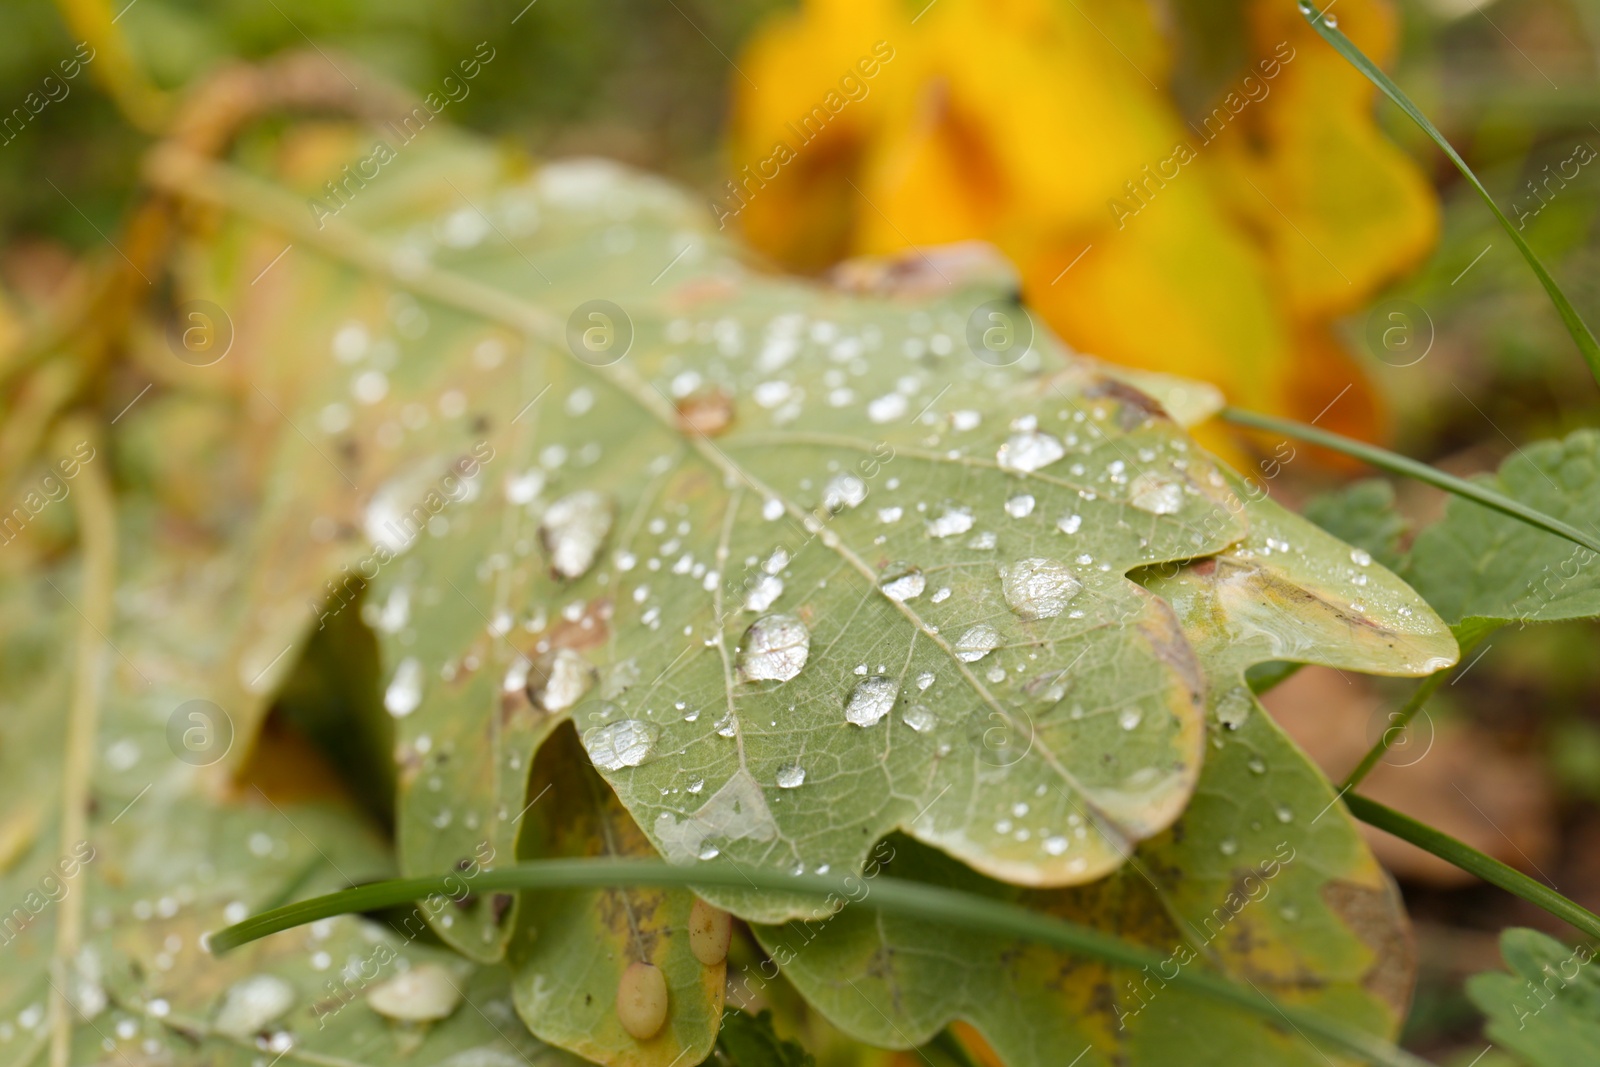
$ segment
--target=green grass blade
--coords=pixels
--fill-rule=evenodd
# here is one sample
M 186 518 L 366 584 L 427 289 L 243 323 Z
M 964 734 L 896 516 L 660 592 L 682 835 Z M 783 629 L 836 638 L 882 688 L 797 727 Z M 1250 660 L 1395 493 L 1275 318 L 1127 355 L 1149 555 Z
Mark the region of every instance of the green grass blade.
M 1491 195 L 1443 135 L 1390 78 L 1310 3 L 1301 0 L 1301 9 L 1316 32 L 1375 85 L 1430 137 L 1483 199 L 1540 281 L 1596 380 L 1600 383 L 1600 343 L 1518 229 L 1501 210 Z
M 1082 954 L 1135 970 L 1160 964 L 1161 956 L 1108 934 L 984 896 L 888 877 L 872 879 L 786 874 L 778 871 L 715 866 L 677 867 L 654 861 L 629 861 L 563 859 L 539 861 L 482 871 L 468 881 L 463 875 L 402 879 L 365 885 L 266 911 L 207 937 L 208 950 L 218 955 L 267 935 L 331 916 L 395 906 L 437 895 L 513 890 L 561 889 L 639 885 L 662 887 L 712 886 L 834 896 L 886 912 L 1034 942 Z M 1171 982 L 1210 999 L 1244 1009 L 1276 1023 L 1285 1023 L 1381 1067 L 1425 1067 L 1426 1061 L 1377 1038 L 1323 1017 L 1284 1007 L 1255 989 L 1199 969 L 1184 969 Z
M 1557 535 L 1593 551 L 1600 552 L 1600 541 L 1576 528 L 1485 486 L 1453 476 L 1410 458 L 1305 424 L 1227 406 L 1221 413 L 1222 418 L 1236 424 L 1275 432 L 1327 448 L 1362 460 L 1377 468 L 1424 482 Z
M 1540 882 L 1484 854 L 1455 838 L 1358 794 L 1346 793 L 1342 799 L 1354 817 L 1415 845 L 1478 877 L 1539 907 L 1591 937 L 1600 938 L 1600 917 Z

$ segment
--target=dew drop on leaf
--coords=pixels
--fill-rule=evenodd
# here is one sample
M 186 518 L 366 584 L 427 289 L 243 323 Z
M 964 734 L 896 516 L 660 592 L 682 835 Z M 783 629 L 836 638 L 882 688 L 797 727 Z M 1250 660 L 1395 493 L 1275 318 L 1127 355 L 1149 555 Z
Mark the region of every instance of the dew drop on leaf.
M 415 657 L 406 657 L 398 665 L 393 676 L 384 693 L 384 707 L 393 717 L 400 718 L 413 713 L 422 702 L 422 666 Z
M 637 720 L 622 720 L 584 732 L 582 742 L 594 765 L 600 769 L 613 771 L 642 765 L 651 757 L 660 732 L 653 724 Z
M 786 681 L 798 675 L 805 665 L 809 655 L 809 631 L 800 619 L 791 615 L 775 614 L 758 619 L 747 631 L 741 646 L 739 669 L 741 679 L 745 681 L 775 680 Z
M 925 733 L 931 731 L 937 724 L 937 718 L 931 710 L 922 704 L 909 706 L 902 714 L 902 721 L 908 726 L 918 733 Z
M 1059 439 L 1052 435 L 1034 429 L 1012 434 L 999 448 L 996 457 L 998 465 L 1003 469 L 1027 473 L 1039 470 L 1061 459 L 1065 454 L 1065 448 Z
M 916 566 L 904 563 L 893 563 L 885 570 L 881 585 L 882 592 L 891 599 L 902 602 L 919 596 L 925 590 L 926 578 Z
M 847 701 L 845 711 L 846 720 L 861 727 L 873 726 L 892 710 L 899 693 L 899 685 L 893 680 L 883 675 L 875 675 L 864 680 L 855 687 Z
M 591 665 L 577 652 L 563 647 L 538 658 L 528 669 L 526 692 L 534 706 L 548 712 L 560 712 L 575 706 L 592 684 L 594 674 Z
M 970 530 L 974 524 L 974 519 L 970 509 L 964 507 L 946 506 L 938 516 L 926 522 L 926 529 L 929 536 L 935 538 L 944 538 L 964 533 Z
M 234 1038 L 249 1039 L 287 1012 L 296 1000 L 295 990 L 289 983 L 273 975 L 260 974 L 247 977 L 237 982 L 228 989 L 213 1024 L 213 1029 Z
M 1000 645 L 1000 635 L 995 628 L 986 624 L 978 624 L 965 631 L 958 639 L 954 647 L 958 658 L 964 662 L 975 662 L 982 659 Z
M 1008 605 L 1020 617 L 1031 620 L 1050 618 L 1060 615 L 1068 603 L 1082 588 L 1081 583 L 1062 562 L 1044 558 L 1027 558 L 1011 564 L 1002 564 L 999 568 L 1003 592 Z
M 867 493 L 867 488 L 863 480 L 852 474 L 840 474 L 831 479 L 824 488 L 822 502 L 825 509 L 832 513 L 855 507 L 864 501 Z
M 1057 522 L 1057 528 L 1067 534 L 1074 534 L 1078 532 L 1081 527 L 1082 519 L 1080 515 L 1076 514 L 1062 516 Z
M 1252 697 L 1244 686 L 1234 686 L 1227 691 L 1217 703 L 1216 712 L 1219 722 L 1228 729 L 1236 729 L 1246 721 L 1251 710 Z
M 768 610 L 782 594 L 785 588 L 782 579 L 772 574 L 760 574 L 751 585 L 747 594 L 744 607 L 746 611 L 758 613 Z
M 586 489 L 561 498 L 550 505 L 541 518 L 539 530 L 540 539 L 549 557 L 552 570 L 559 576 L 570 580 L 580 577 L 591 567 L 611 527 L 612 517 L 609 502 L 600 494 Z
M 779 769 L 776 776 L 777 785 L 781 788 L 789 789 L 797 788 L 804 784 L 806 776 L 805 770 L 797 764 L 788 764 Z
M 1005 509 L 1008 515 L 1014 518 L 1024 518 L 1030 515 L 1034 509 L 1036 502 L 1034 496 L 1030 494 L 1024 493 L 1012 496 L 1005 502 Z
M 1182 508 L 1183 490 L 1179 484 L 1152 472 L 1144 472 L 1135 479 L 1130 487 L 1129 502 L 1133 507 L 1151 514 L 1161 515 L 1174 514 Z

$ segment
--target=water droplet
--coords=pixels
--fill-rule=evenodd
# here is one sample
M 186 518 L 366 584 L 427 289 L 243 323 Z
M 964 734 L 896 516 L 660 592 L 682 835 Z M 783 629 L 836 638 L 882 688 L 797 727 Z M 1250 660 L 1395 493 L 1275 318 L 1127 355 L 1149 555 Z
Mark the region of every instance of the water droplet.
M 784 583 L 782 579 L 772 574 L 760 574 L 752 584 L 746 598 L 744 609 L 750 612 L 759 613 L 768 610 L 784 592 Z
M 902 721 L 908 726 L 918 733 L 927 733 L 937 725 L 937 718 L 931 710 L 923 705 L 918 704 L 908 707 L 902 714 Z
M 1246 721 L 1252 709 L 1253 699 L 1248 690 L 1242 686 L 1233 686 L 1217 701 L 1216 714 L 1219 722 L 1228 729 L 1236 729 Z
M 934 674 L 930 672 L 923 672 L 916 678 L 916 683 L 920 691 L 925 691 L 933 684 L 936 679 Z
M 1323 16 L 1324 25 L 1331 29 L 1337 27 L 1337 16 L 1331 13 L 1328 13 Z
M 718 735 L 725 738 L 733 738 L 737 732 L 737 725 L 731 713 L 725 713 L 715 726 L 715 730 Z
M 779 787 L 785 789 L 792 789 L 797 788 L 804 784 L 806 776 L 805 770 L 797 764 L 788 764 L 778 769 L 776 776 L 776 782 Z
M 1001 638 L 997 630 L 986 624 L 979 624 L 970 628 L 960 636 L 954 646 L 959 659 L 968 663 L 979 661 L 999 646 Z
M 1226 856 L 1233 856 L 1238 850 L 1238 844 L 1233 838 L 1224 838 L 1219 845 L 1219 851 Z
M 704 778 L 697 777 L 690 782 L 686 788 L 686 791 L 691 794 L 698 794 L 703 790 L 705 783 Z
M 405 717 L 416 710 L 422 700 L 422 666 L 415 657 L 405 657 L 398 665 L 392 679 L 386 688 L 384 696 L 384 708 L 395 718 Z
M 805 665 L 809 655 L 809 632 L 802 621 L 794 616 L 778 614 L 763 617 L 752 624 L 746 633 L 741 647 L 739 670 L 741 681 L 773 680 L 786 681 L 798 675 Z
M 785 508 L 782 502 L 775 498 L 769 498 L 763 502 L 762 513 L 763 518 L 768 521 L 775 521 L 781 518 L 785 512 Z
M 996 459 L 1002 469 L 1027 473 L 1039 470 L 1061 459 L 1065 454 L 1065 448 L 1059 439 L 1049 434 L 1030 429 L 1011 435 L 998 449 Z
M 964 533 L 970 530 L 975 522 L 970 509 L 963 507 L 947 506 L 936 519 L 926 521 L 926 530 L 930 537 L 943 538 Z
M 1247 762 L 1247 766 L 1250 771 L 1255 774 L 1260 775 L 1265 773 L 1267 769 L 1265 762 L 1259 757 L 1253 756 Z
M 1351 550 L 1350 559 L 1359 566 L 1364 567 L 1369 566 L 1372 562 L 1372 558 L 1370 554 L 1364 550 L 1358 548 Z
M 609 502 L 599 493 L 582 489 L 552 503 L 541 518 L 539 530 L 540 539 L 549 557 L 552 570 L 559 576 L 571 580 L 582 576 L 592 566 L 611 527 L 612 517 Z
M 899 693 L 899 685 L 893 680 L 880 674 L 868 678 L 857 685 L 848 698 L 845 710 L 846 720 L 861 727 L 873 726 L 892 710 Z
M 880 424 L 891 422 L 902 418 L 908 409 L 908 400 L 901 393 L 890 393 L 869 402 L 866 408 L 867 415 L 872 422 Z
M 576 705 L 594 682 L 594 669 L 582 655 L 570 649 L 561 648 L 538 657 L 528 671 L 526 691 L 529 699 L 536 708 L 553 713 L 564 711 Z
M 651 757 L 660 731 L 652 724 L 637 720 L 621 720 L 584 732 L 582 742 L 593 763 L 600 769 L 614 771 L 642 765 Z
M 1285 805 L 1280 805 L 1275 808 L 1275 815 L 1278 821 L 1285 824 L 1292 822 L 1294 817 L 1292 809 Z
M 1063 532 L 1070 535 L 1078 532 L 1081 527 L 1082 519 L 1080 515 L 1076 514 L 1062 516 L 1057 522 L 1057 527 Z
M 948 599 L 951 595 L 951 590 L 947 587 L 941 587 L 930 598 L 933 603 L 941 603 Z
M 1146 472 L 1139 475 L 1130 486 L 1129 503 L 1135 508 L 1156 515 L 1174 514 L 1181 509 L 1183 498 L 1183 489 L 1178 483 L 1164 478 L 1152 472 Z
M 917 567 L 904 563 L 894 563 L 885 569 L 881 587 L 884 594 L 894 600 L 902 602 L 917 597 L 924 591 L 926 584 L 925 576 Z
M 527 504 L 537 498 L 545 483 L 545 474 L 540 468 L 532 468 L 521 474 L 512 474 L 505 479 L 505 497 L 511 504 Z
M 1034 510 L 1036 503 L 1035 497 L 1031 494 L 1023 493 L 1010 497 L 1005 504 L 1006 513 L 1013 518 L 1024 518 L 1030 515 Z
M 856 507 L 866 499 L 867 488 L 863 480 L 852 474 L 838 474 L 824 486 L 822 502 L 825 509 L 833 514 L 848 508 Z
M 234 1038 L 249 1039 L 286 1013 L 296 1001 L 296 991 L 287 981 L 272 975 L 261 974 L 244 978 L 229 987 L 213 1024 L 213 1029 Z
M 1051 856 L 1059 856 L 1066 852 L 1070 844 L 1069 839 L 1061 835 L 1053 835 L 1044 840 L 1044 850 Z
M 1081 583 L 1062 562 L 1041 558 L 1029 558 L 998 567 L 1004 596 L 1011 609 L 1022 618 L 1031 620 L 1052 618 L 1060 614 L 1082 587 Z
M 1137 708 L 1129 708 L 1121 712 L 1118 719 L 1120 727 L 1125 731 L 1132 731 L 1141 723 L 1143 716 L 1142 711 Z

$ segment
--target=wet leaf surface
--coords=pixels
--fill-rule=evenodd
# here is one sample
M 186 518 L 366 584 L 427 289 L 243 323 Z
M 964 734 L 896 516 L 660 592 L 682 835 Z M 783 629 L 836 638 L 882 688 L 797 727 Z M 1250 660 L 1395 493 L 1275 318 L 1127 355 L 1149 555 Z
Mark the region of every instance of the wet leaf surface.
M 1245 504 L 1252 532 L 1226 553 L 1182 568 L 1153 568 L 1140 576 L 1145 585 L 1171 602 L 1207 673 L 1207 757 L 1191 804 L 1171 828 L 1134 848 L 1125 867 L 1088 887 L 1030 892 L 987 880 L 927 848 L 897 839 L 888 871 L 1006 898 L 1117 932 L 1167 954 L 1166 979 L 1185 966 L 1215 967 L 1284 1001 L 1391 1036 L 1409 1004 L 1414 967 L 1409 931 L 1399 897 L 1321 772 L 1279 731 L 1244 684 L 1244 669 L 1260 661 L 1289 658 L 1378 673 L 1424 674 L 1453 661 L 1456 644 L 1440 620 L 1396 577 L 1314 526 L 1264 500 Z M 903 1048 L 924 1041 L 954 1019 L 970 1021 L 1009 1067 L 1060 1063 L 1083 1051 L 1085 1063 L 1239 1062 L 1324 1063 L 1323 1053 L 1294 1034 L 1193 1000 L 1155 973 L 1132 974 L 1021 943 L 995 942 L 847 906 L 827 921 L 756 928 L 763 944 L 812 1003 L 844 1030 L 874 1043 Z M 1059 826 L 1039 821 L 1025 804 L 1003 820 L 1005 832 L 1032 837 L 1075 834 L 1089 823 L 1086 814 Z M 733 976 L 731 998 L 754 993 L 748 974 Z

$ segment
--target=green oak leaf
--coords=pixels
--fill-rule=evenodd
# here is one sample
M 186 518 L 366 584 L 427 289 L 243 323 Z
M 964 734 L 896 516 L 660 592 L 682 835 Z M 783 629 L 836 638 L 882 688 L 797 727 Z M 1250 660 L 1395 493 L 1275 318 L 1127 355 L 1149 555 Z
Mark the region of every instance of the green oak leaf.
M 1154 400 L 1040 337 L 1009 367 L 976 358 L 965 342 L 970 317 L 1001 293 L 952 285 L 943 297 L 851 294 L 752 272 L 687 196 L 609 164 L 581 162 L 530 170 L 471 139 L 441 130 L 391 163 L 382 182 L 317 229 L 282 188 L 229 170 L 206 186 L 234 221 L 221 248 L 265 256 L 285 228 L 303 238 L 244 344 L 309 348 L 333 366 L 298 384 L 271 483 L 295 519 L 274 523 L 278 557 L 292 559 L 311 531 L 364 531 L 377 564 L 358 563 L 384 658 L 387 704 L 397 720 L 399 854 L 406 873 L 433 872 L 471 854 L 483 839 L 507 856 L 531 758 L 558 719 L 574 718 L 592 758 L 657 849 L 672 862 L 853 870 L 880 836 L 897 827 L 999 877 L 1043 885 L 1084 882 L 1118 867 L 1128 845 L 1157 833 L 1182 811 L 1200 767 L 1199 673 L 1167 607 L 1124 577 L 1131 568 L 1218 551 L 1242 535 L 1217 471 Z M 1094 826 L 1060 855 L 993 831 L 996 815 L 1021 802 L 1096 813 Z M 481 909 L 440 934 L 477 959 L 497 958 L 510 925 Z M 801 906 L 769 895 L 717 894 L 718 901 L 751 918 L 783 919 Z M 1035 742 L 1016 763 L 997 762 L 984 740 L 1029 722 Z M 580 313 L 571 349 L 563 323 L 590 298 L 618 305 L 604 322 Z M 248 271 L 236 265 L 230 305 L 249 306 Z M 632 338 L 621 358 L 582 345 Z
M 1324 1053 L 1294 1033 L 1203 1002 L 1164 982 L 1184 966 L 1211 966 L 1280 1000 L 1383 1035 L 1396 1033 L 1409 1000 L 1414 963 L 1402 902 L 1327 781 L 1271 720 L 1244 684 L 1244 671 L 1254 663 L 1285 658 L 1383 674 L 1425 674 L 1453 662 L 1457 650 L 1447 627 L 1400 580 L 1352 548 L 1265 500 L 1235 502 L 1250 515 L 1251 532 L 1232 549 L 1185 566 L 1148 568 L 1137 578 L 1173 604 L 1208 678 L 1208 751 L 1194 798 L 1172 827 L 1135 847 L 1126 866 L 1089 886 L 1029 891 L 990 880 L 921 845 L 895 838 L 882 870 L 1016 901 L 1071 920 L 1098 925 L 1167 955 L 1155 970 L 1133 974 L 1021 942 L 998 941 L 849 906 L 816 922 L 754 927 L 763 945 L 802 994 L 847 1034 L 900 1049 L 923 1043 L 953 1020 L 971 1022 L 1008 1067 L 1067 1063 L 1096 1064 L 1325 1064 Z M 1024 804 L 1006 814 L 1004 831 L 1050 842 L 1085 830 L 1088 814 L 1064 822 Z M 730 980 L 730 998 L 737 1004 L 759 992 L 761 975 L 743 971 Z
M 1449 622 L 1487 626 L 1510 622 L 1550 622 L 1600 616 L 1600 569 L 1591 550 L 1464 499 L 1451 497 L 1443 519 L 1419 533 L 1414 543 L 1406 577 Z M 1582 429 L 1561 440 L 1533 442 L 1505 460 L 1496 476 L 1483 476 L 1486 485 L 1589 533 L 1600 529 L 1600 432 Z
M 1467 981 L 1467 994 L 1488 1019 L 1487 1034 L 1492 1041 L 1510 1051 L 1525 1067 L 1566 1067 L 1571 1064 L 1600 1062 L 1600 978 L 1594 969 L 1595 950 L 1585 943 L 1572 947 L 1535 930 L 1512 927 L 1500 934 L 1501 953 L 1510 971 L 1478 974 Z
M 624 1067 L 656 1067 L 704 1061 L 717 1038 L 724 996 L 725 962 L 703 963 L 692 951 L 689 932 L 694 896 L 686 890 L 605 888 L 536 894 L 524 902 L 520 929 L 510 946 L 518 1011 L 536 1036 L 595 1062 Z M 524 817 L 522 852 L 543 857 L 651 856 L 654 850 L 608 786 L 590 766 L 570 726 L 540 748 L 529 787 L 535 798 Z M 637 1041 L 622 1026 L 615 1006 L 625 971 L 638 962 L 649 965 L 663 976 L 667 993 L 667 1015 L 657 1035 Z

